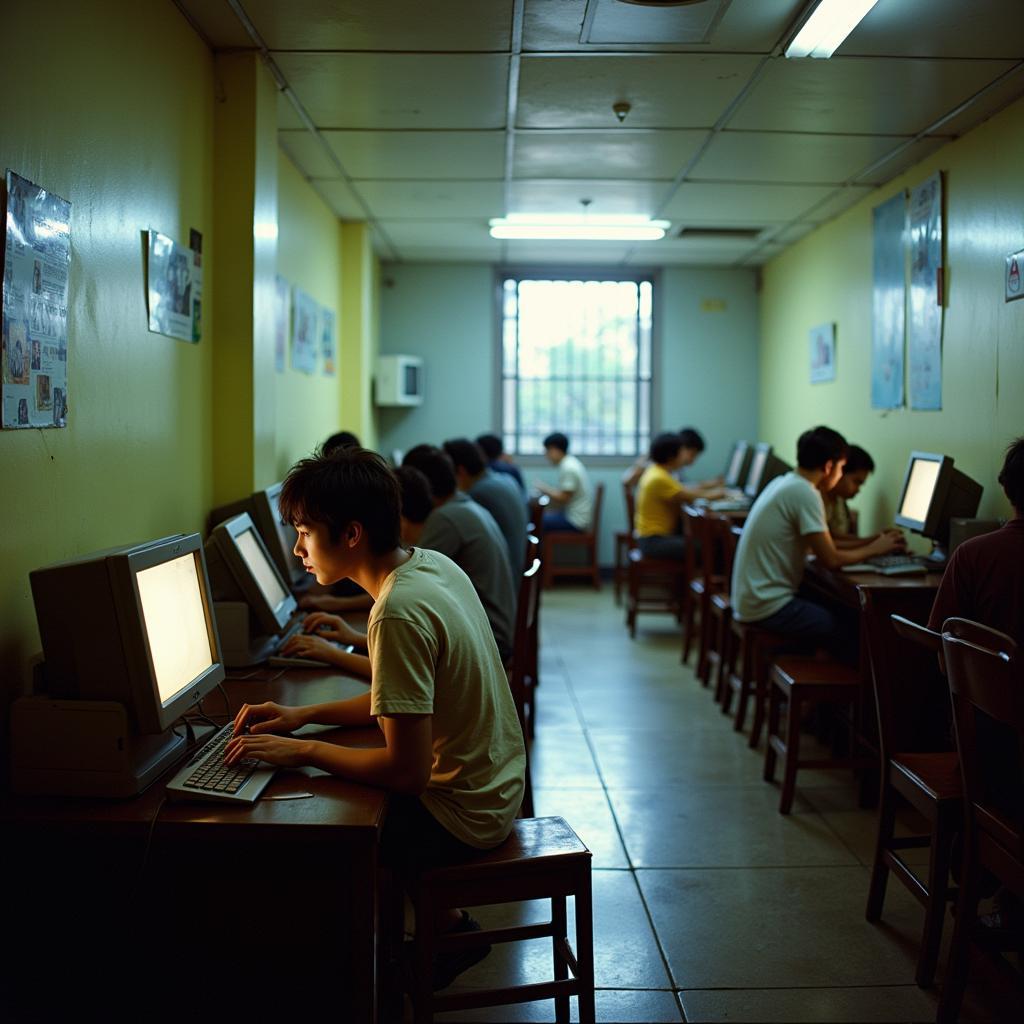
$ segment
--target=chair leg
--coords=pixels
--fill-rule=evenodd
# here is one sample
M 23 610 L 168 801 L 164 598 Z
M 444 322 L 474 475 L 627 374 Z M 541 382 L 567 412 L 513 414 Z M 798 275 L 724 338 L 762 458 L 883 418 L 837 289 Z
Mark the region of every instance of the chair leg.
M 800 729 L 800 715 L 801 701 L 795 692 L 791 691 L 789 697 L 789 706 L 787 716 L 786 752 L 784 767 L 783 785 L 780 800 L 779 812 L 785 816 L 790 813 L 795 791 L 795 784 L 799 759 Z
M 564 895 L 551 898 L 551 909 L 553 930 L 552 943 L 552 952 L 554 975 L 555 982 L 568 979 L 568 966 L 557 948 L 558 941 L 567 938 L 568 932 L 567 923 L 566 900 Z M 557 996 L 555 1000 L 556 1022 L 560 1024 L 568 1024 L 570 1017 L 570 996 Z
M 741 684 L 737 696 L 737 707 L 733 726 L 735 731 L 741 732 L 744 726 L 747 708 L 753 685 L 752 671 L 754 667 L 753 660 L 752 644 L 744 644 L 741 668 L 739 677 Z
M 890 787 L 883 780 L 880 796 L 878 824 L 875 851 L 865 916 L 868 921 L 874 923 L 880 920 L 888 881 L 889 869 L 885 861 L 885 853 L 890 847 L 894 833 L 895 803 Z
M 580 987 L 578 999 L 578 1012 L 580 1024 L 595 1024 L 593 925 L 591 874 L 589 866 L 581 875 L 575 894 L 577 976 Z
M 971 933 L 976 924 L 979 895 L 979 883 L 978 872 L 974 862 L 975 854 L 970 848 L 970 840 L 965 836 L 965 860 L 957 905 L 956 918 L 945 979 L 940 996 L 936 1019 L 937 1024 L 955 1024 L 959 1017 L 959 1013 L 966 987 L 970 955 Z
M 433 1019 L 432 1009 L 433 989 L 433 968 L 435 953 L 436 912 L 432 901 L 421 893 L 417 893 L 415 904 L 416 932 L 414 944 L 414 972 L 412 998 L 414 1024 L 429 1024 Z
M 766 691 L 766 680 L 767 666 L 761 658 L 755 659 L 753 685 L 754 715 L 748 744 L 751 749 L 756 749 L 759 743 L 764 722 L 764 715 L 767 696 Z
M 768 716 L 765 761 L 763 775 L 765 781 L 770 782 L 774 781 L 777 753 L 772 741 L 773 737 L 778 737 L 781 707 L 781 694 L 776 686 L 770 685 L 768 699 Z
M 724 703 L 728 689 L 728 678 L 733 669 L 735 644 L 729 618 L 728 616 L 721 621 L 719 645 L 720 656 L 715 691 L 715 701 L 720 705 Z
M 946 910 L 951 853 L 952 837 L 944 828 L 941 816 L 937 814 L 932 831 L 928 878 L 929 899 L 927 903 L 921 949 L 914 979 L 919 987 L 928 988 L 933 984 Z
M 687 586 L 683 599 L 683 646 L 681 659 L 683 664 L 688 663 L 693 644 L 693 637 L 695 618 L 695 602 L 692 590 Z

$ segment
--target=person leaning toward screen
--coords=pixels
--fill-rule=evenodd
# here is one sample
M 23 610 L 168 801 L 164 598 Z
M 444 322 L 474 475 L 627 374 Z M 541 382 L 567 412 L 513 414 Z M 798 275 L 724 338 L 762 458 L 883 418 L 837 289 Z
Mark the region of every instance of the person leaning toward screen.
M 399 486 L 393 473 L 378 454 L 353 447 L 330 457 L 316 456 L 298 462 L 287 475 L 280 497 L 281 515 L 297 529 L 296 553 L 322 584 L 352 577 L 375 599 L 366 634 L 373 677 L 368 693 L 351 699 L 303 707 L 286 707 L 273 703 L 242 706 L 224 760 L 229 765 L 249 756 L 284 767 L 307 766 L 392 791 L 380 842 L 381 861 L 407 880 L 429 866 L 466 860 L 501 843 L 508 835 L 523 798 L 526 758 L 522 732 L 499 653 L 483 608 L 468 577 L 445 555 L 425 549 L 401 547 Z M 286 735 L 309 722 L 350 728 L 378 724 L 385 738 L 382 748 L 356 748 Z M 436 960 L 434 984 L 439 989 L 488 952 L 486 947 L 454 953 Z M 440 931 L 470 931 L 479 927 L 463 910 L 444 911 L 436 924 Z

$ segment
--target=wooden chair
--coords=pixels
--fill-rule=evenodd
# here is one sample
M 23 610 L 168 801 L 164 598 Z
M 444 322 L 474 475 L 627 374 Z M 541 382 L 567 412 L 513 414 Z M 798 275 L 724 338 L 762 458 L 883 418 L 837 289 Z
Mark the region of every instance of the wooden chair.
M 947 975 L 939 1001 L 937 1020 L 942 1024 L 957 1020 L 968 976 L 971 937 L 976 925 L 982 871 L 987 871 L 1024 902 L 1024 802 L 1021 795 L 1024 784 L 1024 671 L 1015 641 L 1008 636 L 969 620 L 952 617 L 944 623 L 942 641 L 947 677 L 951 694 L 964 791 L 964 860 Z
M 677 618 L 681 617 L 682 597 L 686 581 L 684 561 L 676 559 L 658 559 L 645 556 L 639 548 L 632 548 L 629 553 L 628 562 L 629 567 L 626 622 L 631 638 L 635 638 L 637 616 L 642 612 L 669 612 Z
M 591 854 L 562 817 L 516 820 L 509 838 L 497 848 L 462 864 L 425 871 L 413 886 L 411 894 L 417 920 L 412 990 L 414 1024 L 430 1022 L 434 1013 L 554 999 L 557 1021 L 568 1024 L 570 996 L 577 996 L 580 1024 L 595 1022 L 591 866 Z M 551 937 L 554 981 L 446 994 L 432 992 L 434 954 L 501 942 L 517 941 Z M 432 925 L 441 910 L 550 898 L 552 920 L 500 929 L 437 936 Z M 566 896 L 575 898 L 575 954 L 568 940 Z M 392 933 L 396 923 L 392 914 Z
M 510 683 L 518 714 L 526 737 L 532 739 L 534 735 L 535 702 L 534 691 L 536 686 L 538 653 L 536 648 L 538 599 L 542 566 L 537 554 L 539 550 L 539 540 L 531 536 L 527 551 L 527 567 L 520 580 L 510 673 Z
M 725 677 L 721 707 L 723 714 L 729 714 L 733 692 L 738 696 L 734 722 L 734 731 L 742 731 L 750 698 L 754 699 L 754 717 L 748 742 L 751 748 L 756 748 L 759 743 L 768 691 L 768 674 L 772 656 L 793 639 L 752 624 L 743 623 L 730 616 L 728 627 L 728 640 L 725 650 L 727 660 L 722 669 Z
M 830 768 L 856 767 L 863 762 L 852 750 L 849 756 L 821 758 L 800 758 L 801 726 L 804 708 L 811 705 L 856 703 L 860 694 L 860 674 L 856 669 L 835 660 L 791 655 L 778 658 L 771 666 L 768 699 L 768 728 L 764 772 L 765 781 L 773 781 L 777 755 L 783 758 L 783 782 L 780 797 L 779 813 L 790 814 L 795 788 L 797 772 L 801 768 Z M 785 735 L 780 732 L 781 704 L 784 699 L 789 703 Z
M 686 579 L 682 611 L 683 643 L 681 659 L 685 665 L 688 661 L 698 628 L 702 633 L 706 623 L 707 579 L 703 570 L 702 557 L 709 549 L 707 522 L 707 514 L 704 509 L 687 504 L 682 507 L 682 520 L 685 543 L 684 556 Z M 698 656 L 697 675 L 701 676 L 702 658 L 700 652 Z
M 604 490 L 604 483 L 597 483 L 594 488 L 591 523 L 588 531 L 544 531 L 542 537 L 543 586 L 549 588 L 556 576 L 586 577 L 590 579 L 595 590 L 600 590 L 600 579 L 598 561 L 598 551 L 600 516 Z M 583 548 L 586 556 L 585 563 L 577 565 L 560 565 L 555 563 L 553 556 L 555 548 L 560 547 Z
M 714 683 L 715 699 L 720 702 L 724 692 L 726 667 L 728 662 L 728 645 L 731 634 L 730 625 L 732 616 L 731 595 L 730 591 L 732 571 L 740 529 L 733 527 L 731 519 L 724 516 L 715 516 L 709 520 L 710 531 L 713 539 L 717 538 L 717 550 L 721 552 L 722 585 L 712 593 L 708 605 L 708 623 L 706 631 L 706 684 Z
M 628 556 L 635 543 L 635 488 L 625 480 L 622 484 L 624 501 L 626 512 L 626 529 L 616 532 L 614 536 L 615 560 L 613 573 L 614 597 L 616 604 L 621 603 L 621 593 L 623 586 L 628 584 Z
M 877 837 L 865 918 L 872 923 L 880 921 L 890 871 L 925 908 L 925 918 L 915 977 L 918 985 L 927 988 L 933 982 L 948 899 L 954 896 L 948 882 L 953 836 L 962 827 L 963 805 L 958 757 L 949 747 L 948 684 L 939 669 L 942 636 L 899 615 L 884 615 L 886 607 L 900 601 L 893 591 L 862 589 L 861 602 L 877 714 L 880 763 L 880 788 Z M 929 833 L 896 838 L 895 817 L 900 797 L 912 806 L 930 825 Z M 925 879 L 920 879 L 902 857 L 907 849 L 929 848 L 929 860 Z M 922 727 L 924 709 L 945 709 L 944 728 Z M 947 743 L 935 742 L 943 732 Z

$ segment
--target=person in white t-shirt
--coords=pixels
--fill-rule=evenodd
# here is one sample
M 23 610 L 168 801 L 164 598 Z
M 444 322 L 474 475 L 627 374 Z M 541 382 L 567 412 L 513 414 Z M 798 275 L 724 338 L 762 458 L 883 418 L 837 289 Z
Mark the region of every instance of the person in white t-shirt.
M 837 549 L 827 527 L 822 494 L 834 488 L 842 475 L 848 448 L 842 435 L 828 427 L 817 427 L 802 434 L 797 444 L 797 469 L 772 480 L 757 498 L 743 528 L 734 563 L 731 592 L 734 615 L 739 622 L 752 623 L 811 646 L 839 634 L 839 626 L 833 613 L 801 592 L 806 554 L 811 553 L 827 568 L 834 569 L 902 548 L 905 542 L 899 530 L 889 530 L 856 547 Z
M 578 458 L 568 454 L 569 441 L 565 434 L 555 432 L 543 440 L 546 458 L 558 469 L 558 482 L 556 487 L 551 487 L 539 480 L 533 482 L 536 489 L 549 497 L 557 507 L 544 513 L 543 530 L 564 530 L 584 532 L 590 528 L 592 511 L 592 489 L 587 472 Z

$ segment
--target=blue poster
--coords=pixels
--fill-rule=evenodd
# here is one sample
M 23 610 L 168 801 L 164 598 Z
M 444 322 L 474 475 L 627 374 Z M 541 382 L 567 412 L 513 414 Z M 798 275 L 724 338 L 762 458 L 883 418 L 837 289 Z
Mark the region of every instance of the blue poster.
M 942 271 L 942 191 L 941 174 L 937 172 L 912 190 L 909 205 L 910 282 L 910 318 L 908 328 L 908 371 L 910 408 L 918 410 L 941 410 L 942 358 L 941 346 L 943 319 L 941 277 Z
M 904 353 L 906 292 L 905 279 L 905 193 L 901 192 L 873 210 L 873 312 L 872 323 L 871 408 L 890 409 L 904 405 Z

